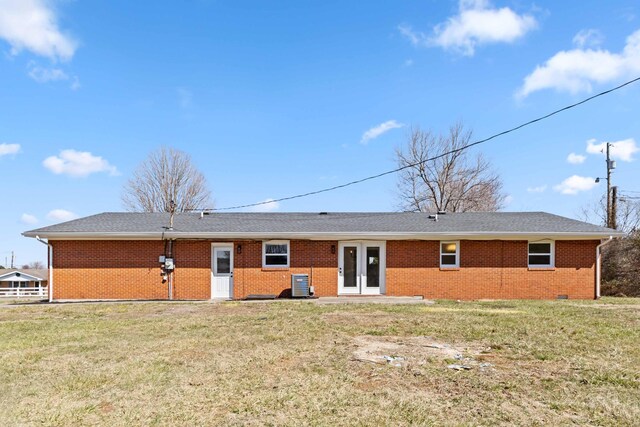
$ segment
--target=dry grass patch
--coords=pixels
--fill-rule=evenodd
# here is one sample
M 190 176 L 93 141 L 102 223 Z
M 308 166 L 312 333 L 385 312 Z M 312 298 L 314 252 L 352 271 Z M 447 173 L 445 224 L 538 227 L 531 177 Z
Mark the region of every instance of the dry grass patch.
M 640 310 L 640 299 L 606 300 L 599 302 L 439 302 L 436 306 L 316 305 L 305 301 L 257 304 L 157 303 L 119 303 L 0 306 L 0 425 L 409 425 L 424 424 L 451 425 L 635 425 L 640 417 Z M 353 356 L 355 351 L 366 347 L 371 354 L 404 357 L 406 363 L 367 363 Z M 446 367 L 458 361 L 450 349 L 478 362 L 470 371 L 455 371 Z M 600 309 L 605 304 L 622 306 L 618 309 Z M 491 363 L 490 369 L 480 369 L 479 363 Z

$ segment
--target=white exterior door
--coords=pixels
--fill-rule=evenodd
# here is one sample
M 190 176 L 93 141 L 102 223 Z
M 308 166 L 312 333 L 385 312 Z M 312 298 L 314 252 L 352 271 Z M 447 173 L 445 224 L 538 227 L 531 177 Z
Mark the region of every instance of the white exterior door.
M 229 299 L 233 298 L 233 244 L 212 244 L 212 275 L 211 298 L 220 298 Z
M 385 292 L 386 247 L 385 242 L 339 242 L 338 294 L 345 295 L 355 295 L 359 294 L 368 295 L 379 295 Z

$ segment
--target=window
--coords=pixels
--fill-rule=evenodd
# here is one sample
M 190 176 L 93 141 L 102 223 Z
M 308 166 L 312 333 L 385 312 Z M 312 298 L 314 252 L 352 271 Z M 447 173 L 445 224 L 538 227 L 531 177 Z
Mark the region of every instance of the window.
M 289 267 L 289 241 L 270 241 L 268 242 L 263 242 L 263 267 L 280 267 L 285 268 Z
M 528 266 L 531 268 L 548 268 L 554 266 L 554 246 L 553 242 L 529 242 L 528 247 Z
M 448 242 L 440 242 L 440 268 L 459 268 L 459 241 L 450 241 Z

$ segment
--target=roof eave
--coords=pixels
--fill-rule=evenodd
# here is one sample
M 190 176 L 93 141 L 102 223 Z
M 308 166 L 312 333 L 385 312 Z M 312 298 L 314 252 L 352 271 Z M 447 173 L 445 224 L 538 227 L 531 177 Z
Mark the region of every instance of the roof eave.
M 0 275 L 0 281 L 1 281 L 7 277 L 14 275 L 19 272 L 21 278 L 22 276 L 32 279 L 36 281 L 41 281 L 48 280 L 43 278 L 26 273 L 25 273 L 20 270 L 13 270 L 13 271 Z
M 236 239 L 241 240 L 288 239 L 311 240 L 354 240 L 358 239 L 377 240 L 441 240 L 445 239 L 454 240 L 523 240 L 540 239 L 563 240 L 594 240 L 612 237 L 621 237 L 625 234 L 617 231 L 593 232 L 426 232 L 422 233 L 408 232 L 306 232 L 302 233 L 280 232 L 257 233 L 253 232 L 232 233 L 208 232 L 182 232 L 176 231 L 132 233 L 112 232 L 49 232 L 37 233 L 29 231 L 22 234 L 26 237 L 39 237 L 54 240 L 151 240 L 174 239 Z

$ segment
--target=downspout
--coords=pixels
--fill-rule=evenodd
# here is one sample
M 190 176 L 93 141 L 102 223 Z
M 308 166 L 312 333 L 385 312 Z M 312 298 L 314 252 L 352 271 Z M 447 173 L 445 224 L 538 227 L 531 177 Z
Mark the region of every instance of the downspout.
M 597 246 L 596 251 L 597 260 L 596 265 L 596 299 L 600 299 L 601 295 L 601 248 L 608 244 L 612 242 L 614 236 L 609 236 L 609 238 L 603 241 Z
M 52 264 L 53 258 L 53 246 L 47 241 L 45 241 L 38 236 L 36 236 L 36 240 L 43 244 L 48 245 L 48 259 L 49 281 L 48 285 L 49 303 L 53 302 L 53 262 Z
M 175 260 L 173 252 L 173 240 L 169 240 L 169 257 L 174 260 L 172 261 L 174 262 L 173 267 L 174 268 L 169 271 L 168 272 L 168 280 L 169 296 L 169 300 L 173 300 L 174 294 L 174 290 L 173 275 L 175 268 Z

